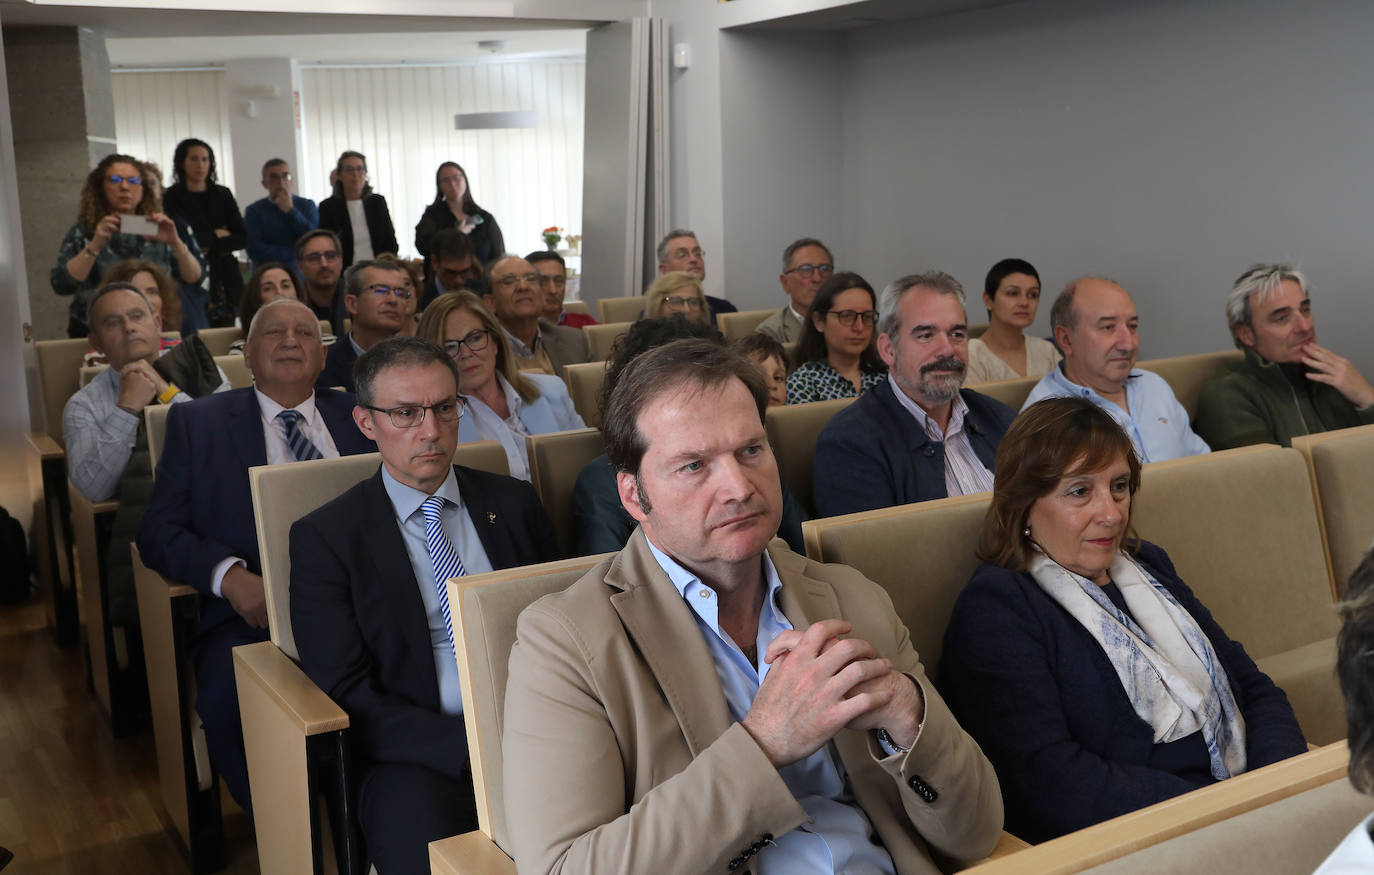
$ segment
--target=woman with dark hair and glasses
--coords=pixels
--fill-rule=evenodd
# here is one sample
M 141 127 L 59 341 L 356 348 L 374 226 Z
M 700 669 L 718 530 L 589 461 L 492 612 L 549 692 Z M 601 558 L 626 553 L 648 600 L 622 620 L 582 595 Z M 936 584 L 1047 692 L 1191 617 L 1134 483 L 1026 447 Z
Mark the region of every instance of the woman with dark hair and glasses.
M 870 284 L 855 272 L 840 272 L 830 276 L 816 292 L 798 343 L 796 359 L 800 364 L 787 379 L 787 404 L 793 404 L 858 396 L 880 382 L 887 370 L 875 347 L 876 294 Z
M 350 150 L 339 155 L 334 173 L 333 194 L 319 203 L 319 228 L 334 231 L 339 237 L 344 270 L 357 261 L 372 260 L 385 253 L 398 254 L 398 245 L 392 220 L 384 197 L 374 192 L 369 181 L 366 159 L 362 153 Z
M 217 165 L 215 155 L 209 144 L 200 139 L 188 138 L 177 144 L 173 160 L 174 183 L 163 194 L 164 209 L 168 214 L 189 224 L 208 263 L 212 311 L 227 313 L 230 321 L 239 307 L 243 290 L 243 279 L 235 253 L 245 247 L 245 230 L 243 220 L 233 194 L 227 187 L 217 184 Z
M 179 282 L 191 284 L 199 283 L 206 268 L 199 247 L 188 229 L 180 235 L 173 219 L 161 212 L 152 191 L 143 187 L 138 160 L 123 154 L 110 154 L 87 175 L 82 193 L 76 223 L 66 232 L 50 275 L 50 284 L 57 294 L 74 296 L 69 309 L 69 337 L 88 336 L 87 311 L 101 276 L 118 262 L 130 259 L 151 261 Z M 123 221 L 124 216 L 138 217 L 128 222 Z
M 1020 259 L 1004 259 L 993 266 L 986 277 L 983 301 L 989 316 L 989 327 L 982 337 L 969 340 L 965 384 L 971 384 L 1046 374 L 1057 365 L 1062 357 L 1053 344 L 1041 338 L 1025 336 L 1024 332 L 1035 320 L 1041 293 L 1041 282 L 1037 271 L 1030 263 Z
M 1082 397 L 1060 397 L 1038 402 L 1019 414 L 1001 440 L 996 457 L 996 479 L 977 554 L 985 561 L 959 595 L 946 631 L 938 685 L 959 722 L 978 742 L 998 772 L 1009 832 L 1034 844 L 1304 752 L 1306 743 L 1288 700 L 1181 580 L 1164 549 L 1133 537 L 1131 503 L 1141 481 L 1141 467 L 1130 439 L 1110 415 Z
M 468 409 L 459 426 L 458 441 L 498 440 L 506 451 L 511 476 L 529 481 L 530 475 L 525 436 L 582 428 L 586 425 L 574 407 L 564 381 L 555 376 L 520 371 L 500 323 L 475 294 L 465 291 L 442 294 L 426 307 L 416 335 L 445 348 L 459 369 L 459 393 L 467 398 Z
M 448 228 L 456 228 L 471 241 L 477 263 L 485 264 L 505 254 L 504 241 L 500 227 L 493 215 L 475 204 L 465 170 L 455 162 L 443 162 L 436 171 L 436 198 L 425 210 L 415 230 L 416 249 L 427 259 L 429 255 L 431 238 L 439 231 Z

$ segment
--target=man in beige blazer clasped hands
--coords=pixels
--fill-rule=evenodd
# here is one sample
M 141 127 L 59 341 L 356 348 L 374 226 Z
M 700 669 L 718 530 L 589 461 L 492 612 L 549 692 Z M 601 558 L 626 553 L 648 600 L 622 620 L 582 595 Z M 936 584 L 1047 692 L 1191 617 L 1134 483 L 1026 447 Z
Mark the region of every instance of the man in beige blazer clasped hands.
M 998 840 L 1003 818 L 994 770 L 931 685 L 886 592 L 850 568 L 813 563 L 774 539 L 781 510 L 779 477 L 763 426 L 768 390 L 750 364 L 714 344 L 686 339 L 644 354 L 621 376 L 607 405 L 603 429 L 623 505 L 641 525 L 624 549 L 563 592 L 539 600 L 521 615 L 511 656 L 503 744 L 506 816 L 520 873 L 761 872 L 935 873 L 930 850 L 963 862 L 985 857 Z

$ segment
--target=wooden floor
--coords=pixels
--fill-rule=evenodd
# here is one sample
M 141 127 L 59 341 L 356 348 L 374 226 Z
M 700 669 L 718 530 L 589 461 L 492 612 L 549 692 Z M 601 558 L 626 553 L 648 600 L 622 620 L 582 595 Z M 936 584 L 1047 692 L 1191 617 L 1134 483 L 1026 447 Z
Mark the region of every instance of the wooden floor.
M 100 873 L 106 875 L 191 872 L 172 834 L 165 829 L 158 790 L 154 746 L 150 728 L 120 741 L 112 737 L 92 693 L 87 689 L 80 647 L 59 651 L 46 627 L 42 602 L 37 598 L 22 606 L 0 606 L 0 845 L 14 851 L 16 860 L 4 869 L 4 875 L 19 873 Z M 257 873 L 258 867 L 248 819 L 226 794 L 223 801 L 229 873 Z

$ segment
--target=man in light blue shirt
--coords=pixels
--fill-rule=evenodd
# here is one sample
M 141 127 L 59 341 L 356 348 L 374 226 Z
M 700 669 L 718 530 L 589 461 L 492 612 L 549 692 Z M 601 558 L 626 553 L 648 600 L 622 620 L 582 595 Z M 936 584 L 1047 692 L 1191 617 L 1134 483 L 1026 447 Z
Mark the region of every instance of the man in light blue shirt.
M 1051 312 L 1052 329 L 1064 360 L 1034 387 L 1021 410 L 1045 398 L 1067 396 L 1085 397 L 1110 414 L 1131 438 L 1141 462 L 1152 462 L 1209 452 L 1209 446 L 1191 430 L 1188 415 L 1167 384 L 1159 375 L 1134 367 L 1139 351 L 1138 330 L 1139 318 L 1131 298 L 1121 286 L 1106 278 L 1084 277 L 1069 283 L 1056 299 Z

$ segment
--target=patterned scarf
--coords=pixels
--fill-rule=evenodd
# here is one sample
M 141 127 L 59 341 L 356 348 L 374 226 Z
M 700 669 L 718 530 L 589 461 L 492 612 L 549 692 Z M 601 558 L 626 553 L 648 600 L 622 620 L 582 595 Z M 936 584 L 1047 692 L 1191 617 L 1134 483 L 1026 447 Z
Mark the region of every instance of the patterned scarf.
M 1118 586 L 1131 614 L 1121 612 L 1098 585 L 1064 568 L 1042 553 L 1037 553 L 1030 566 L 1030 573 L 1042 590 L 1090 633 L 1108 657 L 1137 714 L 1153 728 L 1155 743 L 1171 742 L 1201 730 L 1209 753 L 1212 776 L 1220 780 L 1246 771 L 1245 727 L 1223 667 L 1205 634 L 1172 594 L 1129 556 L 1119 553 L 1110 570 L 1111 580 Z

